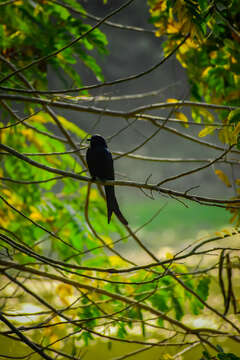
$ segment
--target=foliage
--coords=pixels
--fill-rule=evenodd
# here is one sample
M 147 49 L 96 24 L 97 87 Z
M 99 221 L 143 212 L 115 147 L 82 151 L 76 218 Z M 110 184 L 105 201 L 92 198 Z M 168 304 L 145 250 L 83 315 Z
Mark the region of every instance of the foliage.
M 209 360 L 213 359 L 224 360 L 239 360 L 240 358 L 232 353 L 228 353 L 224 352 L 224 351 L 220 345 L 217 345 L 218 353 L 216 356 L 211 356 L 207 350 L 203 351 L 202 356 L 200 360 Z
M 156 27 L 156 36 L 168 35 L 163 44 L 164 51 L 167 55 L 186 36 L 186 42 L 178 49 L 176 57 L 186 70 L 191 88 L 191 97 L 193 101 L 203 101 L 210 103 L 240 107 L 240 65 L 239 61 L 240 55 L 240 33 L 239 22 L 240 4 L 238 0 L 227 1 L 223 0 L 214 1 L 204 0 L 199 1 L 191 0 L 148 0 L 151 15 L 150 20 Z M 192 117 L 196 123 L 204 123 L 205 127 L 199 133 L 199 138 L 215 134 L 217 130 L 220 141 L 226 145 L 237 144 L 237 148 L 240 149 L 240 108 L 218 112 L 200 108 L 192 107 Z M 235 184 L 230 183 L 225 173 L 218 169 L 215 174 L 229 187 L 238 185 L 239 179 L 235 179 Z M 232 214 L 232 221 L 239 225 L 240 219 L 239 209 L 229 209 Z M 221 120 L 223 127 L 211 126 L 215 119 Z M 239 194 L 234 199 L 239 198 Z
M 1 53 L 18 68 L 24 67 L 36 59 L 43 58 L 54 52 L 64 47 L 74 39 L 87 32 L 91 27 L 86 21 L 85 11 L 81 4 L 74 0 L 69 0 L 61 5 L 53 1 L 24 1 L 20 0 L 15 2 L 10 6 L 1 6 L 0 35 Z M 58 75 L 65 85 L 70 84 L 73 86 L 82 86 L 82 80 L 75 66 L 79 62 L 89 67 L 98 80 L 103 80 L 102 72 L 95 59 L 90 53 L 95 49 L 101 54 L 106 54 L 107 41 L 105 35 L 97 28 L 85 36 L 74 45 L 60 52 L 57 56 L 42 60 L 34 67 L 27 69 L 24 73 L 34 87 L 39 90 L 45 89 L 48 83 L 48 79 L 49 65 Z M 1 63 L 1 72 L 6 75 L 12 72 L 7 64 Z M 22 87 L 22 83 L 15 78 L 14 86 Z M 77 16 L 72 13 L 71 8 L 75 10 L 81 16 Z M 13 85 L 11 80 L 4 85 Z
M 151 20 L 157 28 L 156 35 L 161 36 L 167 33 L 168 37 L 164 44 L 164 48 L 166 53 L 170 51 L 180 40 L 183 36 L 188 36 L 184 46 L 180 47 L 177 54 L 177 58 L 186 69 L 191 86 L 191 92 L 193 99 L 199 101 L 204 100 L 208 102 L 218 104 L 239 105 L 239 100 L 240 70 L 238 61 L 239 55 L 239 42 L 238 27 L 239 25 L 238 18 L 240 7 L 239 2 L 235 0 L 229 1 L 218 1 L 214 2 L 206 0 L 201 1 L 189 0 L 165 1 L 154 0 L 149 1 L 151 9 Z M 194 112 L 194 117 L 196 121 L 212 122 L 212 116 L 206 112 L 198 115 Z

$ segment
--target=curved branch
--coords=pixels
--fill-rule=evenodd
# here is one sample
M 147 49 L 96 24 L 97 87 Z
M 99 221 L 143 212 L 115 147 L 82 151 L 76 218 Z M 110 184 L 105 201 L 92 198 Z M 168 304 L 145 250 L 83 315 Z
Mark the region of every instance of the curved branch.
M 96 180 L 94 181 L 90 178 L 71 172 L 66 171 L 50 167 L 37 162 L 27 157 L 8 146 L 4 145 L 0 143 L 0 148 L 12 154 L 22 160 L 36 167 L 49 172 L 68 177 L 73 178 L 80 181 L 90 182 L 103 185 L 114 185 L 132 187 L 145 189 L 154 191 L 171 196 L 173 196 L 187 199 L 195 202 L 199 202 L 206 205 L 223 206 L 231 205 L 231 207 L 238 208 L 240 203 L 240 199 L 233 200 L 221 199 L 212 198 L 194 195 L 190 195 L 186 192 L 180 192 L 169 189 L 163 188 L 156 184 L 152 184 L 140 183 L 129 181 L 100 181 Z M 236 207 L 232 206 L 236 204 Z
M 117 28 L 124 30 L 128 30 L 137 32 L 155 34 L 155 30 L 146 29 L 134 26 L 125 25 L 117 23 L 114 23 L 110 21 L 105 21 L 104 24 L 105 25 L 112 27 Z M 81 11 L 74 8 L 69 5 L 57 0 L 47 0 L 53 3 L 55 3 L 67 9 L 76 14 L 82 15 L 87 17 L 88 18 L 94 20 L 99 21 L 102 19 L 89 13 L 84 10 L 85 11 Z M 15 1 L 17 0 L 13 0 Z
M 53 358 L 49 356 L 40 348 L 34 343 L 28 339 L 25 335 L 21 334 L 23 333 L 17 329 L 8 319 L 3 316 L 1 312 L 0 313 L 0 320 L 6 325 L 20 338 L 22 342 L 28 346 L 37 353 L 43 358 L 47 360 L 53 360 Z

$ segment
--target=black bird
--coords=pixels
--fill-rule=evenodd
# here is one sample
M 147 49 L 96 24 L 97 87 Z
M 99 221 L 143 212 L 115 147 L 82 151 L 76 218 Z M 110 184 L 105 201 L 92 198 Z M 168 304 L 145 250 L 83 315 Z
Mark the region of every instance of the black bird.
M 114 172 L 113 161 L 111 153 L 108 149 L 105 139 L 99 135 L 94 135 L 87 141 L 90 141 L 90 146 L 87 151 L 86 158 L 90 174 L 93 180 L 99 179 L 103 181 L 106 180 L 114 180 Z M 128 225 L 127 221 L 124 217 L 121 212 L 115 195 L 114 186 L 104 185 L 105 190 L 107 206 L 108 216 L 108 223 L 110 222 L 113 211 L 118 218 L 124 225 Z

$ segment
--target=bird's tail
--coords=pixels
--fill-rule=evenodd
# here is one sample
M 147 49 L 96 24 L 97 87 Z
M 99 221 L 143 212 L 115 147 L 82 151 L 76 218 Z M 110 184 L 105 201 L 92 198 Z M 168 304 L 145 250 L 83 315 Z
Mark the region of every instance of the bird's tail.
M 116 198 L 115 195 L 114 187 L 112 186 L 104 186 L 105 190 L 107 206 L 108 216 L 108 223 L 110 222 L 113 211 L 114 212 L 118 218 L 124 225 L 128 225 L 128 221 L 125 218 L 121 212 Z

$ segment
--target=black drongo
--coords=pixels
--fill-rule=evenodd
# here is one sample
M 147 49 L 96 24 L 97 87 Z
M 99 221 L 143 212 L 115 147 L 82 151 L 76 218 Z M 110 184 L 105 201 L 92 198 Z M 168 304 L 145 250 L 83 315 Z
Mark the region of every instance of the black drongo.
M 87 151 L 86 158 L 90 174 L 93 180 L 97 179 L 97 178 L 103 181 L 106 180 L 114 180 L 114 172 L 113 161 L 111 153 L 108 149 L 105 139 L 99 135 L 94 135 L 87 141 L 90 141 L 90 146 Z M 118 218 L 124 225 L 128 225 L 127 221 L 124 217 L 121 212 L 115 195 L 114 186 L 104 185 L 105 190 L 107 206 L 108 216 L 108 223 L 110 222 L 113 211 Z

